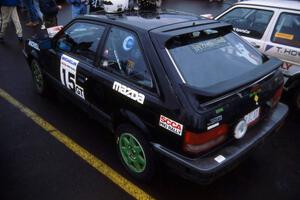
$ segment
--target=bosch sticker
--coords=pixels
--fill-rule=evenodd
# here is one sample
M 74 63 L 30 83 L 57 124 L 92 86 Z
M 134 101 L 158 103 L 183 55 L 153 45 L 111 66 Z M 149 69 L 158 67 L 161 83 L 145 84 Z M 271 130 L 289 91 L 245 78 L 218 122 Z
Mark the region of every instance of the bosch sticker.
M 159 126 L 160 126 L 180 136 L 182 135 L 183 125 L 162 115 L 160 115 L 160 117 Z
M 72 91 L 83 99 L 85 99 L 84 93 L 84 89 L 80 86 L 76 84 L 76 76 L 77 66 L 79 62 L 79 61 L 72 58 L 68 56 L 63 54 L 61 58 L 60 65 L 60 71 L 61 83 L 65 86 L 70 90 L 72 90 Z

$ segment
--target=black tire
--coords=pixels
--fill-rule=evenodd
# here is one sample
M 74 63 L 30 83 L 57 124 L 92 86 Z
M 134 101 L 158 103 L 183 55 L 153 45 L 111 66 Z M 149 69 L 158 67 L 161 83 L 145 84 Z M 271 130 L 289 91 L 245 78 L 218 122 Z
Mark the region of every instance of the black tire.
M 293 93 L 292 96 L 293 94 L 292 103 L 293 105 L 296 110 L 296 111 L 300 112 L 300 87 L 296 87 L 298 88 L 294 89 L 292 93 Z
M 31 66 L 32 76 L 34 84 L 34 88 L 37 93 L 42 96 L 46 96 L 44 95 L 48 94 L 48 84 L 42 72 L 40 65 L 37 60 L 33 59 L 31 62 Z
M 132 176 L 136 179 L 143 182 L 147 182 L 151 181 L 155 173 L 156 169 L 155 158 L 153 150 L 151 148 L 149 143 L 137 128 L 129 124 L 121 124 L 117 129 L 116 131 L 117 135 L 117 150 L 120 161 L 129 173 Z M 143 168 L 143 164 L 140 164 L 141 168 L 142 169 L 138 171 L 131 168 L 130 165 L 132 164 L 128 164 L 128 163 L 122 154 L 124 154 L 124 148 L 122 153 L 121 148 L 125 146 L 122 143 L 124 137 L 133 137 L 137 142 L 140 146 L 143 152 L 139 153 L 140 155 L 137 157 L 144 157 L 141 155 L 144 155 L 145 165 Z M 130 158 L 127 159 L 133 161 L 134 159 L 134 155 L 133 158 L 129 159 Z M 131 151 L 134 151 L 134 147 L 133 150 Z

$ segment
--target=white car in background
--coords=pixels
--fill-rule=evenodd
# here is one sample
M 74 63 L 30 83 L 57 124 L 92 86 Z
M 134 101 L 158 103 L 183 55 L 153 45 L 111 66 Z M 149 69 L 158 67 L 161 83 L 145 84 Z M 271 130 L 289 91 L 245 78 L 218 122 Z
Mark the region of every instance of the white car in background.
M 219 15 L 215 19 L 227 22 L 233 25 L 233 30 L 266 55 L 276 57 L 284 61 L 282 68 L 282 70 L 285 76 L 285 83 L 284 87 L 286 91 L 288 91 L 292 98 L 292 102 L 293 106 L 300 111 L 300 1 L 274 0 L 255 0 L 251 1 L 246 1 L 235 4 Z M 209 15 L 203 15 L 207 17 Z

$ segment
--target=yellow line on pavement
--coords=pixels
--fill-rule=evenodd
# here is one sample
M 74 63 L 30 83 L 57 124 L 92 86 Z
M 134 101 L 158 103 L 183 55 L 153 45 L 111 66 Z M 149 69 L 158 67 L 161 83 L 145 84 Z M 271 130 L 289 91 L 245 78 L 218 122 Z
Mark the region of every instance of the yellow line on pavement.
M 142 199 L 140 200 L 149 199 L 155 199 L 152 197 L 137 186 L 119 174 L 102 161 L 90 153 L 67 136 L 58 130 L 52 125 L 45 120 L 37 114 L 22 104 L 10 95 L 7 92 L 0 88 L 0 97 L 1 97 L 17 108 L 28 117 L 50 134 L 85 161 L 98 171 L 108 178 L 114 183 L 124 190 L 130 195 L 137 199 Z

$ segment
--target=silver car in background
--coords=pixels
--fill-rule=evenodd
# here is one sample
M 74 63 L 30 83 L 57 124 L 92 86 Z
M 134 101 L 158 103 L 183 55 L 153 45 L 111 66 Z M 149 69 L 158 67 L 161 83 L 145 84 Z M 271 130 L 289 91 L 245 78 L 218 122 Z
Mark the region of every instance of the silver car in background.
M 300 112 L 300 1 L 274 0 L 254 0 L 252 1 L 248 1 L 240 2 L 235 4 L 219 15 L 215 19 L 227 22 L 233 25 L 233 30 L 266 55 L 276 57 L 284 61 L 282 68 L 282 70 L 285 76 L 285 83 L 284 88 L 288 93 L 291 98 L 292 105 Z

